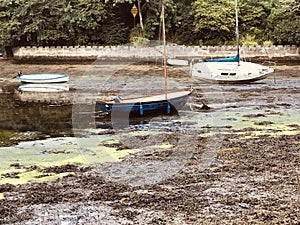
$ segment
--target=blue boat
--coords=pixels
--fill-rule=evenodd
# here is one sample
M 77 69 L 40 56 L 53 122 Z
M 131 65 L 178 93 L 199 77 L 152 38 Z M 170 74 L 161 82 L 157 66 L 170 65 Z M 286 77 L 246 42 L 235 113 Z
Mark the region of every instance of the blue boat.
M 113 100 L 105 101 L 97 101 L 96 104 L 102 112 L 109 112 L 115 115 L 119 118 L 151 116 L 166 114 L 170 115 L 176 113 L 185 105 L 188 100 L 189 96 L 192 94 L 193 90 L 187 90 L 172 92 L 168 92 L 167 83 L 167 79 L 166 66 L 167 62 L 166 55 L 166 44 L 165 33 L 164 10 L 164 6 L 162 6 L 162 21 L 164 49 L 164 82 L 165 80 L 164 89 L 164 93 L 156 95 L 142 97 L 122 99 L 118 97 L 113 98 Z
M 136 116 L 140 116 L 140 117 L 166 114 L 170 115 L 176 113 L 185 105 L 188 100 L 189 96 L 192 94 L 193 90 L 189 90 L 185 91 L 169 92 L 166 94 L 161 94 L 157 95 L 134 98 L 122 99 L 119 97 L 114 97 L 114 99 L 109 101 L 97 101 L 96 104 L 100 109 L 101 111 L 113 113 L 114 115 L 127 116 L 131 117 Z

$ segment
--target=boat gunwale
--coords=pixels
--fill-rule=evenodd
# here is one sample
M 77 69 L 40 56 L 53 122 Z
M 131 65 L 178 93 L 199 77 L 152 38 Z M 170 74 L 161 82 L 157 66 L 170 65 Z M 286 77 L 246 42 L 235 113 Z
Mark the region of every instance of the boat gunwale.
M 65 78 L 69 78 L 69 75 L 67 74 L 48 73 L 34 73 L 32 74 L 23 74 L 19 76 L 18 75 L 18 79 L 22 81 L 23 80 L 51 80 Z M 39 77 L 34 78 L 30 78 L 29 76 L 38 76 L 40 75 L 44 75 L 42 76 L 49 75 L 54 77 L 45 78 Z M 27 78 L 25 77 L 27 76 L 29 77 Z
M 139 99 L 144 100 L 142 99 L 158 96 L 165 96 L 165 94 L 159 94 L 148 96 L 140 97 L 136 98 L 136 97 L 131 98 L 121 99 L 121 102 L 115 102 L 114 100 L 104 101 L 97 101 L 97 103 L 104 104 L 119 105 L 130 104 L 128 105 L 137 104 L 149 104 L 161 102 L 166 102 L 187 96 L 190 96 L 193 92 L 194 90 L 192 89 L 190 90 L 180 91 L 168 92 L 167 95 L 177 93 L 181 93 L 179 92 L 186 93 L 179 96 L 176 96 L 172 98 L 165 99 L 161 99 L 150 101 L 145 100 L 143 101 L 137 101 Z M 131 100 L 135 100 L 135 101 L 131 101 Z
M 246 84 L 250 82 L 253 82 L 265 79 L 266 78 L 269 76 L 269 73 L 259 76 L 255 76 L 257 77 L 247 79 L 231 80 L 230 79 L 226 80 L 218 79 L 213 79 L 205 78 L 198 76 L 194 78 L 197 79 L 208 82 L 208 83 L 212 83 L 227 84 Z

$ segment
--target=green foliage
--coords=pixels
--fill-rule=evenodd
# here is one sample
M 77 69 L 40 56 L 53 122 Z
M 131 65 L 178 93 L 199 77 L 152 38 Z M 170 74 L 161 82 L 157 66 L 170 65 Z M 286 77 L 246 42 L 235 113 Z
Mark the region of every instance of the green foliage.
M 192 12 L 191 12 L 194 17 L 194 31 L 198 33 L 202 40 L 205 40 L 206 43 L 212 45 L 225 43 L 226 41 L 234 38 L 235 26 L 235 14 L 233 1 L 223 0 L 214 0 L 210 1 L 206 0 L 196 0 L 192 5 Z
M 99 35 L 98 43 L 105 45 L 112 45 L 110 46 L 116 45 L 120 45 L 128 42 L 128 28 L 126 28 L 124 24 L 120 22 L 113 25 L 111 21 L 108 21 L 107 23 L 102 26 L 102 31 Z
M 263 42 L 263 46 L 269 47 L 273 45 L 273 42 L 269 40 L 270 41 L 265 41 Z
M 171 18 L 170 23 L 170 27 L 168 30 L 168 35 L 171 42 L 174 42 L 180 44 L 187 44 L 191 45 L 195 43 L 198 38 L 197 33 L 193 31 L 194 27 L 193 23 L 194 21 L 193 17 L 190 12 L 191 12 L 192 8 L 192 2 L 194 1 L 188 0 L 184 0 L 186 1 L 182 1 L 176 2 L 176 3 L 169 14 L 170 15 L 167 19 Z
M 143 37 L 143 31 L 142 31 L 140 26 L 135 26 L 135 27 L 131 29 L 130 34 L 130 42 L 133 43 L 140 37 Z
M 144 29 L 142 33 L 138 25 L 133 30 L 133 18 L 130 12 L 133 3 L 138 3 L 134 0 L 18 0 L 0 0 L 0 46 L 11 45 L 114 45 L 124 44 L 129 41 L 142 44 L 150 40 L 158 40 L 161 35 L 161 1 L 140 0 Z M 234 0 L 163 0 L 165 7 L 165 16 L 167 40 L 180 44 L 190 44 L 213 45 L 234 44 L 235 40 L 235 19 Z M 275 44 L 293 44 L 300 45 L 300 5 L 298 0 L 283 1 L 279 0 L 239 0 L 239 26 L 241 41 L 246 45 L 263 44 L 265 40 Z M 136 24 L 139 24 L 139 16 L 136 16 Z
M 245 35 L 256 36 L 257 39 L 262 39 L 264 35 L 266 25 L 268 16 L 271 10 L 272 4 L 272 0 L 242 0 L 244 1 L 239 1 L 239 13 L 240 31 L 241 35 Z
M 278 7 L 273 9 L 268 19 L 268 24 L 267 29 L 270 33 L 269 36 L 275 43 L 282 44 L 291 44 L 300 45 L 300 3 L 296 1 L 287 1 L 289 2 L 284 2 L 278 5 Z
M 149 45 L 149 40 L 147 38 L 141 37 L 137 37 L 134 42 L 133 41 L 134 46 L 145 47 Z
M 143 34 L 143 38 L 144 37 L 150 40 L 158 39 L 161 33 L 160 27 L 161 23 L 160 24 L 161 18 L 160 20 L 161 12 L 161 5 L 159 1 L 149 1 L 144 4 L 142 8 L 143 8 L 144 21 L 144 25 L 145 29 Z M 167 19 L 167 7 L 165 7 L 165 16 Z M 168 26 L 167 21 L 169 20 L 166 20 L 166 30 Z
M 257 46 L 258 44 L 257 40 L 256 42 L 256 37 L 253 35 L 247 35 L 241 39 L 240 44 L 243 46 Z
M 12 9 L 19 6 L 19 5 L 18 1 L 14 2 L 10 0 L 2 0 L 4 1 L 0 1 L 0 45 L 2 46 L 8 44 L 8 45 L 12 43 L 11 37 L 13 33 L 17 33 L 18 29 L 21 24 L 22 23 L 14 18 L 13 17 L 13 13 Z
M 2 2 L 0 6 L 2 11 L 11 11 L 7 14 L 1 14 L 0 24 L 2 28 L 0 32 L 1 44 L 20 45 L 75 45 L 98 44 L 112 44 L 121 43 L 127 39 L 126 34 L 126 28 L 122 27 L 125 24 L 113 24 L 112 21 L 113 14 L 111 5 L 106 5 L 98 0 L 44 0 L 20 0 L 19 3 L 9 7 Z M 6 4 L 10 0 L 5 0 Z

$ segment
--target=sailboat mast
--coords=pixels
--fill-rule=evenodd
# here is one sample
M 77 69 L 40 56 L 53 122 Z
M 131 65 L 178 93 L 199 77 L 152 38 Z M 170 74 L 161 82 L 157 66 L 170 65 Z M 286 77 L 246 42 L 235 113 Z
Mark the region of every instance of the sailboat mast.
M 165 18 L 164 11 L 164 6 L 162 3 L 162 31 L 163 39 L 164 53 L 164 57 L 163 55 L 164 60 L 163 65 L 164 63 L 164 80 L 165 96 L 166 100 L 167 98 L 167 70 L 166 66 L 167 62 L 166 57 L 167 51 L 166 47 L 166 43 L 165 26 L 165 20 L 164 16 Z
M 238 14 L 238 4 L 237 0 L 235 0 L 235 12 L 236 28 L 236 42 L 237 48 L 238 62 L 238 64 L 240 60 L 239 60 L 240 58 L 239 53 L 240 55 L 239 38 L 239 29 Z

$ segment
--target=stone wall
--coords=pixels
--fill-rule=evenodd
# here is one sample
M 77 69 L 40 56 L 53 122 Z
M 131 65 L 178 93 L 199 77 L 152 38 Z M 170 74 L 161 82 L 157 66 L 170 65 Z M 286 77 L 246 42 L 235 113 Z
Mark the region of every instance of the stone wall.
M 64 46 L 18 47 L 13 48 L 13 55 L 15 59 L 34 58 L 53 58 L 74 59 L 78 59 L 82 58 L 86 59 L 109 58 L 118 58 L 135 59 L 139 58 L 144 59 L 156 59 L 162 57 L 163 48 L 162 46 L 150 47 L 139 47 L 126 45 L 124 46 Z M 192 46 L 170 45 L 167 48 L 168 57 L 173 58 L 190 58 L 199 57 L 203 58 L 216 57 L 224 57 L 236 55 L 236 46 Z M 240 51 L 242 57 L 267 57 L 271 58 L 282 57 L 290 57 L 299 58 L 299 47 L 295 46 L 272 46 L 268 47 L 260 46 L 253 47 L 242 47 Z
M 73 103 L 74 93 L 67 91 L 69 92 L 21 92 L 17 90 L 15 90 L 14 93 L 14 97 L 20 101 L 25 102 L 45 103 L 51 104 L 64 105 Z

